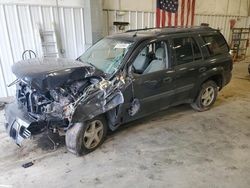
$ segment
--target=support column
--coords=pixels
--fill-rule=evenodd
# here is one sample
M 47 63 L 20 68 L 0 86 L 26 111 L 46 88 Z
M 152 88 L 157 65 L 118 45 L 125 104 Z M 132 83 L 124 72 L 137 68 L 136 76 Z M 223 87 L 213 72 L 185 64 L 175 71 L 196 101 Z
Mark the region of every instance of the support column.
M 84 20 L 85 32 L 85 36 L 86 48 L 87 48 L 102 38 L 103 38 L 103 5 L 102 1 L 98 0 L 84 0 Z

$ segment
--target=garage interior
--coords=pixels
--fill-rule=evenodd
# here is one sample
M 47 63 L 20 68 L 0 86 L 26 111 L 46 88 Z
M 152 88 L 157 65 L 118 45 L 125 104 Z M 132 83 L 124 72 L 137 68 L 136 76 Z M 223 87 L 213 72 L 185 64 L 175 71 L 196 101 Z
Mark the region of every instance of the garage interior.
M 182 105 L 165 110 L 122 126 L 114 132 L 109 134 L 103 145 L 93 152 L 80 157 L 73 155 L 67 151 L 64 139 L 54 134 L 50 133 L 38 136 L 24 142 L 22 147 L 18 147 L 7 134 L 4 127 L 4 105 L 14 100 L 15 92 L 15 87 L 6 87 L 16 79 L 10 67 L 19 60 L 37 57 L 59 57 L 75 59 L 93 44 L 105 36 L 133 29 L 139 29 L 156 27 L 156 0 L 32 0 L 0 0 L 0 129 L 0 187 L 164 187 L 185 188 L 189 187 L 248 188 L 250 184 L 250 78 L 248 68 L 250 61 L 250 52 L 248 48 L 250 25 L 250 0 L 207 0 L 185 1 L 195 3 L 193 26 L 207 25 L 221 31 L 230 46 L 234 64 L 232 80 L 219 94 L 214 106 L 209 111 L 201 112 L 196 112 L 188 105 Z M 34 164 L 26 169 L 21 166 L 30 162 Z M 166 27 L 169 23 L 166 14 Z M 169 24 L 174 26 L 174 20 Z M 127 22 L 124 27 L 120 25 Z M 113 23 L 118 22 L 118 26 Z M 235 32 L 238 37 L 234 37 Z

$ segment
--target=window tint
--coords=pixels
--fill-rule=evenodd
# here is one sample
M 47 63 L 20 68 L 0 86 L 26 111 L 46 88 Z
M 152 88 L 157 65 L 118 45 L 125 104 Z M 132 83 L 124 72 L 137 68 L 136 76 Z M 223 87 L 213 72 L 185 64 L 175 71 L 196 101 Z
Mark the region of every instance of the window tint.
M 229 49 L 228 50 L 228 46 L 223 36 L 218 34 L 218 35 L 203 36 L 203 39 L 205 43 L 205 47 L 206 45 L 211 56 L 227 53 L 228 53 Z
M 159 71 L 168 68 L 168 54 L 166 50 L 166 46 L 165 42 L 161 41 L 159 42 L 151 43 L 144 47 L 137 56 L 132 65 L 133 67 L 133 72 L 137 74 L 148 74 L 150 73 Z
M 176 38 L 173 40 L 174 44 L 174 48 L 176 56 L 177 63 L 178 65 L 187 63 L 202 59 L 202 56 L 199 48 L 196 42 L 195 42 L 193 38 L 189 37 L 185 37 L 181 38 Z

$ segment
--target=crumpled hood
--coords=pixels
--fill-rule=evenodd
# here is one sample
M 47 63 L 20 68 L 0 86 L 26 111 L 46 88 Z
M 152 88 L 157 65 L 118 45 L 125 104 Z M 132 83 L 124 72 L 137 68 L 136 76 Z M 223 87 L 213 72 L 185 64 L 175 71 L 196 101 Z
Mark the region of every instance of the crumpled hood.
M 69 82 L 85 78 L 94 75 L 101 75 L 102 73 L 89 64 L 85 63 L 75 60 L 60 58 L 42 58 L 40 59 L 32 59 L 28 60 L 20 61 L 16 63 L 12 66 L 12 71 L 16 76 L 36 89 L 43 90 L 49 90 L 62 85 Z

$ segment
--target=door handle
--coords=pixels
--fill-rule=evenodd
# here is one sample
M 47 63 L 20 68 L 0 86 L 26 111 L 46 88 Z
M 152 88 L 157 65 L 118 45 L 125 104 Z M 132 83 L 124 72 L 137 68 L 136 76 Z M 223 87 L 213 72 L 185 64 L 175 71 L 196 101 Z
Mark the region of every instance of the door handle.
M 145 81 L 144 84 L 151 86 L 156 86 L 158 83 L 158 81 L 154 80 L 148 80 L 150 81 Z
M 208 69 L 205 67 L 203 67 L 199 69 L 199 72 L 204 72 Z
M 186 67 L 182 67 L 184 68 L 180 68 L 179 71 L 183 71 L 187 69 Z
M 164 84 L 165 83 L 169 83 L 172 82 L 172 78 L 171 77 L 167 77 L 163 79 Z
M 173 70 L 169 70 L 165 73 L 168 74 L 176 72 Z

